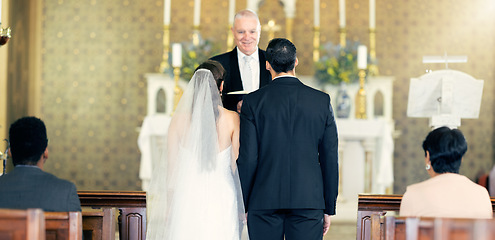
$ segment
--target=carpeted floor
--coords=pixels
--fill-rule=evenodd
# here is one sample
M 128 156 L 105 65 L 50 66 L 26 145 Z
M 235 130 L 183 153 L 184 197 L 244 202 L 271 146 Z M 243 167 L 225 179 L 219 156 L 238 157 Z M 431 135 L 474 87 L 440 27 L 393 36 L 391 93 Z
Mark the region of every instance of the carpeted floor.
M 329 232 L 325 235 L 324 240 L 355 240 L 356 238 L 356 222 L 332 222 Z

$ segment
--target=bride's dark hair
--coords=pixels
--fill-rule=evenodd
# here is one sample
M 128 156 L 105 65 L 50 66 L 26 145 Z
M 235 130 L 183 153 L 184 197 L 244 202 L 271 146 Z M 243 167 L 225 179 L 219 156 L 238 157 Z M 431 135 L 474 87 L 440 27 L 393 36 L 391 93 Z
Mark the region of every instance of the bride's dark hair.
M 198 66 L 195 70 L 195 72 L 200 69 L 206 69 L 211 71 L 215 80 L 218 89 L 220 89 L 221 82 L 224 80 L 226 73 L 225 69 L 223 67 L 219 62 L 212 60 L 207 60 Z

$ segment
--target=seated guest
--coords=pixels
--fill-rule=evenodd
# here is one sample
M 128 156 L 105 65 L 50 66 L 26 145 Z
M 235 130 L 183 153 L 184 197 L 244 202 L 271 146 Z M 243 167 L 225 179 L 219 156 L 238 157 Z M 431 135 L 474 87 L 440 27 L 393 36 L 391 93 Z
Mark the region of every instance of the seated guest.
M 467 144 L 463 135 L 460 130 L 441 127 L 430 132 L 423 143 L 423 148 L 425 152 L 425 159 L 426 169 L 431 178 L 422 182 L 408 186 L 406 191 L 403 196 L 400 208 L 400 216 L 429 217 L 470 218 L 492 218 L 493 212 L 489 194 L 485 188 L 473 182 L 465 176 L 459 174 L 459 170 L 463 156 L 467 150 Z
M 9 151 L 12 157 L 15 168 L 9 173 L 0 176 L 0 208 L 22 209 L 33 208 L 40 208 L 46 211 L 54 211 L 58 212 L 71 211 L 81 211 L 80 201 L 78 197 L 75 185 L 68 181 L 60 179 L 49 173 L 43 171 L 43 167 L 45 162 L 48 157 L 48 140 L 44 123 L 40 119 L 33 117 L 25 117 L 18 120 L 11 125 L 9 132 L 10 147 Z

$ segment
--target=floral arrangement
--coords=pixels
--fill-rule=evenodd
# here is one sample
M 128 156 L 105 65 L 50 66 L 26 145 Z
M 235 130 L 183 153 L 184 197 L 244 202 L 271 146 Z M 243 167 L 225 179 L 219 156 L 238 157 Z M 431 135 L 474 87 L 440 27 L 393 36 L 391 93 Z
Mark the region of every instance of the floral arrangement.
M 357 54 L 357 48 L 359 44 L 356 42 L 347 42 L 345 47 L 338 45 L 333 45 L 332 43 L 328 43 L 322 46 L 322 57 L 315 64 L 315 78 L 321 83 L 328 83 L 337 85 L 341 83 L 350 83 L 358 81 Z
M 182 44 L 183 49 L 182 52 L 182 61 L 181 74 L 181 78 L 189 81 L 192 77 L 196 68 L 202 63 L 208 59 L 220 53 L 220 48 L 211 41 L 209 40 L 200 40 L 199 44 L 195 45 L 191 42 L 187 42 Z

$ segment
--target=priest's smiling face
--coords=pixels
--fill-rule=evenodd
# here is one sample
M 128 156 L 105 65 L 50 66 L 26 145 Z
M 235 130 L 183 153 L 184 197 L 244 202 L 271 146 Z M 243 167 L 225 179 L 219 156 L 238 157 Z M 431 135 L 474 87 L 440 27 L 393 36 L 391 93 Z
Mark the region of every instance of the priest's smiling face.
M 238 47 L 241 52 L 247 55 L 250 55 L 256 51 L 258 43 L 259 43 L 260 35 L 261 28 L 259 22 L 256 17 L 246 16 L 235 19 L 234 24 L 232 30 L 236 46 Z

